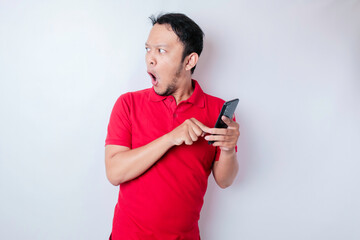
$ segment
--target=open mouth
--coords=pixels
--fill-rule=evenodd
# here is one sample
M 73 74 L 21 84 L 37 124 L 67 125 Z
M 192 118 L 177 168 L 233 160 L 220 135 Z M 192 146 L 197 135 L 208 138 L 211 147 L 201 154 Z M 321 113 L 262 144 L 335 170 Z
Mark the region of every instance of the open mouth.
M 151 72 L 148 72 L 148 73 L 150 76 L 152 80 L 152 83 L 155 87 L 158 83 L 156 75 Z

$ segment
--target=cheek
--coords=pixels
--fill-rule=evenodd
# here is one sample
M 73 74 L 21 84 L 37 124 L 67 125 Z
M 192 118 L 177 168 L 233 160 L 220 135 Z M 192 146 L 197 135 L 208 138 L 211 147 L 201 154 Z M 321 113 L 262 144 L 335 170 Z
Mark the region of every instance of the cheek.
M 178 66 L 174 60 L 170 59 L 163 59 L 161 66 L 161 68 L 159 65 L 159 71 L 160 69 L 162 73 L 166 75 L 170 75 L 177 71 L 178 67 Z
M 158 59 L 157 65 L 158 69 L 157 69 L 159 74 L 160 73 L 160 71 L 163 76 L 163 77 L 170 76 L 168 77 L 175 75 L 179 70 L 179 66 L 182 66 L 181 61 L 181 56 L 173 55 L 168 54 L 168 55 L 162 57 Z
M 174 59 L 173 59 L 168 56 L 166 58 L 165 56 L 162 60 L 164 66 L 165 65 L 169 68 L 171 68 L 174 63 Z

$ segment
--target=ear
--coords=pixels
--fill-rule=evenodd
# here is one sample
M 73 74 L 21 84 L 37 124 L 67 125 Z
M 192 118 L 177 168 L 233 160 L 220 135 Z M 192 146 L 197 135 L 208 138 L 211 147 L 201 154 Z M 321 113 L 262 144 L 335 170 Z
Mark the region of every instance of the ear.
M 199 57 L 197 53 L 194 52 L 190 54 L 185 58 L 185 70 L 187 70 L 187 71 L 192 69 L 197 63 Z

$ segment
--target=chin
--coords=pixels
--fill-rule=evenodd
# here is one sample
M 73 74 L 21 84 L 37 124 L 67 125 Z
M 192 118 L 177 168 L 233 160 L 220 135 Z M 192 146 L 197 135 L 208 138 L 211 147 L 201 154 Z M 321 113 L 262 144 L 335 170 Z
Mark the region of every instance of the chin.
M 160 96 L 169 96 L 165 93 L 167 92 L 160 92 L 155 90 L 155 93 Z
M 161 89 L 157 89 L 159 88 L 155 86 L 153 88 L 156 94 L 162 96 L 164 96 L 162 95 L 166 92 L 159 90 Z

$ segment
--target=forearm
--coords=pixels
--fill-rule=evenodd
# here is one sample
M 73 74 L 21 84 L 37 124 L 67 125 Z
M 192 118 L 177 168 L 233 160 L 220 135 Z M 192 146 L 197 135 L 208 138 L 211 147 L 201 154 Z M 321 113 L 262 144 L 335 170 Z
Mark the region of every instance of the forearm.
M 125 151 L 119 152 L 112 156 L 110 156 L 107 162 L 107 173 L 109 181 L 114 185 L 118 185 L 133 179 L 139 176 L 147 170 L 163 156 L 172 145 L 167 136 L 168 135 L 163 135 L 163 136 L 141 147 L 134 149 L 130 149 Z
M 144 146 L 134 149 L 130 149 L 126 147 L 113 145 L 106 147 L 105 152 L 106 171 L 109 181 L 114 185 L 119 185 L 119 184 L 133 179 L 141 175 L 162 157 L 171 147 L 185 144 L 190 145 L 197 141 L 199 137 L 203 135 L 209 128 L 194 118 L 186 120 L 180 125 L 168 133 Z
M 233 182 L 238 172 L 239 168 L 235 149 L 234 149 L 230 151 L 226 151 L 222 150 L 218 161 L 215 162 L 213 168 L 213 173 L 215 180 L 220 187 L 223 188 L 229 187 Z

